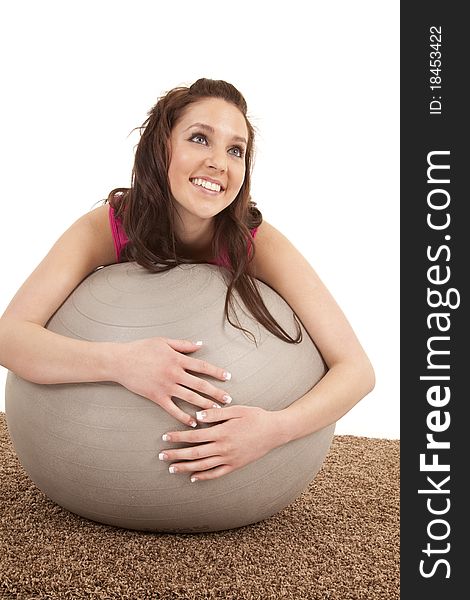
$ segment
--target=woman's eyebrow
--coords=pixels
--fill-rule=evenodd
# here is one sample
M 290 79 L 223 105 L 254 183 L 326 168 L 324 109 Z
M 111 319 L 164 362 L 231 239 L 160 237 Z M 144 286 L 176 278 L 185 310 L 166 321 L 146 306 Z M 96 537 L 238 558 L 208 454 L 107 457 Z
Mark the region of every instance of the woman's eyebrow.
M 205 130 L 213 134 L 215 133 L 215 131 L 213 127 L 207 124 L 197 122 L 191 125 L 186 129 L 185 128 L 184 133 L 193 127 L 197 127 L 203 130 Z M 240 136 L 236 135 L 232 137 L 232 141 L 236 141 L 241 142 L 247 145 L 247 143 L 246 139 Z

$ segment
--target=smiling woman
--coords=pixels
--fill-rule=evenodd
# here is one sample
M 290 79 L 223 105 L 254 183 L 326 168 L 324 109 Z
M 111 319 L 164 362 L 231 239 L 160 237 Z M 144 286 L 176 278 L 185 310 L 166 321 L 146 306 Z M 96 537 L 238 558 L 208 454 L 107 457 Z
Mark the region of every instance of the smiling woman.
M 24 379 L 40 384 L 112 381 L 153 402 L 189 429 L 183 432 L 165 431 L 168 439 L 184 444 L 184 448 L 161 449 L 161 456 L 170 462 L 170 471 L 197 481 L 216 479 L 256 461 L 279 447 L 331 426 L 374 387 L 374 371 L 349 322 L 309 263 L 283 234 L 265 221 L 250 195 L 254 130 L 248 119 L 245 99 L 233 85 L 221 80 L 200 79 L 190 86 L 174 88 L 157 100 L 140 129 L 141 135 L 136 151 L 130 188 L 113 188 L 104 204 L 83 216 L 66 231 L 20 289 L 0 320 L 0 363 Z M 98 268 L 118 262 L 135 262 L 147 272 L 160 273 L 191 263 L 210 263 L 219 267 L 226 281 L 226 291 L 222 319 L 257 345 L 256 335 L 238 315 L 242 304 L 256 323 L 285 344 L 298 344 L 302 341 L 302 325 L 323 359 L 327 372 L 309 391 L 281 410 L 251 410 L 243 398 L 231 398 L 227 390 L 212 381 L 226 382 L 231 378 L 226 366 L 191 357 L 202 346 L 185 338 L 177 339 L 162 335 L 129 341 L 90 341 L 69 338 L 45 328 L 48 321 L 82 280 Z M 261 295 L 259 281 L 271 288 L 287 303 L 297 317 L 295 330 L 286 330 L 268 308 Z M 194 417 L 175 400 L 182 400 L 200 409 Z M 206 429 L 197 427 L 201 423 L 212 425 Z
M 250 196 L 254 130 L 247 117 L 247 102 L 234 86 L 224 81 L 200 79 L 188 88 L 175 88 L 159 99 L 140 128 L 141 138 L 136 151 L 132 187 L 113 189 L 107 198 L 112 210 L 110 216 L 113 230 L 124 243 L 116 247 L 117 259 L 133 260 L 153 272 L 161 272 L 182 263 L 206 262 L 223 266 L 231 271 L 225 306 L 225 315 L 233 326 L 238 327 L 236 314 L 233 310 L 233 292 L 237 291 L 253 315 L 271 332 L 290 342 L 300 342 L 300 328 L 294 339 L 272 318 L 261 297 L 249 271 L 249 263 L 254 255 L 253 241 L 263 217 Z M 196 185 L 195 180 L 216 182 L 222 187 L 220 192 Z

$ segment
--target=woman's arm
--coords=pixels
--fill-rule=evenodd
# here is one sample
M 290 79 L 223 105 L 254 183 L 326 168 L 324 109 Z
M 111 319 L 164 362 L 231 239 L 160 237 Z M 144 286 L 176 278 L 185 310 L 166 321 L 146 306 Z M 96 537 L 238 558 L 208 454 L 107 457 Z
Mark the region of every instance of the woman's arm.
M 78 219 L 57 241 L 46 256 L 24 283 L 13 298 L 0 320 L 0 364 L 24 378 L 37 383 L 55 383 L 105 380 L 107 373 L 107 358 L 109 354 L 109 345 L 76 340 L 58 335 L 45 329 L 45 324 L 74 289 L 85 277 L 99 266 L 115 263 L 114 246 L 108 221 L 108 206 L 101 206 Z
M 92 342 L 73 339 L 49 331 L 44 327 L 50 318 L 80 282 L 98 267 L 116 262 L 114 245 L 108 218 L 109 205 L 104 205 L 84 215 L 65 232 L 19 290 L 0 319 L 0 364 L 27 380 L 43 384 L 97 381 L 116 381 L 132 391 L 153 401 L 185 425 L 196 426 L 193 417 L 179 408 L 171 398 L 178 397 L 201 408 L 214 407 L 214 400 L 223 404 L 227 401 L 226 392 L 190 373 L 201 373 L 225 381 L 226 375 L 223 369 L 184 354 L 198 351 L 199 346 L 190 341 L 156 337 L 124 343 Z M 212 400 L 197 393 L 209 395 Z
M 256 254 L 252 268 L 253 275 L 277 291 L 289 304 L 299 318 L 325 360 L 328 370 L 324 377 L 306 394 L 287 408 L 280 411 L 278 423 L 280 438 L 284 443 L 307 435 L 337 421 L 374 388 L 375 380 L 373 368 L 365 352 L 341 309 L 309 263 L 284 235 L 264 221 L 256 236 Z
M 173 462 L 171 472 L 190 473 L 195 480 L 205 480 L 217 478 L 258 459 L 274 448 L 319 430 L 337 421 L 374 387 L 374 371 L 368 358 L 342 311 L 310 265 L 286 237 L 268 223 L 262 222 L 256 237 L 256 253 L 251 265 L 251 274 L 274 289 L 286 300 L 302 322 L 327 364 L 328 372 L 310 391 L 286 408 L 278 411 L 267 411 L 258 407 L 236 406 L 220 409 L 210 409 L 196 415 L 200 421 L 206 423 L 221 423 L 210 428 L 184 432 L 168 432 L 165 441 L 190 443 L 203 445 L 162 451 L 159 458 Z

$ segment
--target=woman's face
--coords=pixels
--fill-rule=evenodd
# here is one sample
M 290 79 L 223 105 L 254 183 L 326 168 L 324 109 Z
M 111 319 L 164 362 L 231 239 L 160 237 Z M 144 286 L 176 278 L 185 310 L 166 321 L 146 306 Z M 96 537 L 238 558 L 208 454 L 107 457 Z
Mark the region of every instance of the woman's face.
M 207 98 L 190 105 L 173 128 L 170 138 L 171 157 L 168 172 L 171 192 L 176 202 L 176 209 L 186 226 L 201 226 L 233 202 L 242 186 L 245 175 L 245 154 L 248 138 L 248 131 L 244 117 L 240 110 L 233 105 L 220 98 Z

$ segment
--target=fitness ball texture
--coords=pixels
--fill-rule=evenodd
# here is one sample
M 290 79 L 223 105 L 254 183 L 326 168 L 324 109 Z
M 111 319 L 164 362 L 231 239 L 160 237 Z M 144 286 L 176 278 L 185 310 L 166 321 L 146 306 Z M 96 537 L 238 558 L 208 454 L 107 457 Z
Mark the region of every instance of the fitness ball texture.
M 33 384 L 9 372 L 6 385 L 6 414 L 8 426 L 19 460 L 34 483 L 52 500 L 69 511 L 98 522 L 131 529 L 170 532 L 195 532 L 224 530 L 251 524 L 272 516 L 296 499 L 318 473 L 333 439 L 334 425 L 274 449 L 257 461 L 217 479 L 190 483 L 189 474 L 169 474 L 168 463 L 158 460 L 158 451 L 184 445 L 162 442 L 162 434 L 168 431 L 189 429 L 151 401 L 114 382 L 99 382 L 72 384 Z M 100 268 L 87 277 L 72 293 L 47 324 L 48 330 L 77 339 L 123 342 L 156 336 L 204 341 L 202 348 L 191 355 L 231 371 L 233 380 L 224 383 L 207 378 L 233 396 L 233 404 L 257 406 L 270 410 L 279 410 L 289 405 L 309 390 L 325 373 L 325 363 L 304 328 L 301 344 L 288 344 L 270 333 L 250 316 L 237 295 L 236 312 L 241 324 L 256 336 L 258 347 L 241 331 L 230 325 L 224 317 L 224 303 L 227 286 L 223 269 L 207 264 L 183 265 L 159 274 L 153 274 L 134 263 L 124 263 Z M 272 288 L 258 281 L 263 299 L 277 321 L 293 336 L 296 330 L 292 309 Z M 194 416 L 196 407 L 176 398 L 177 405 Z

